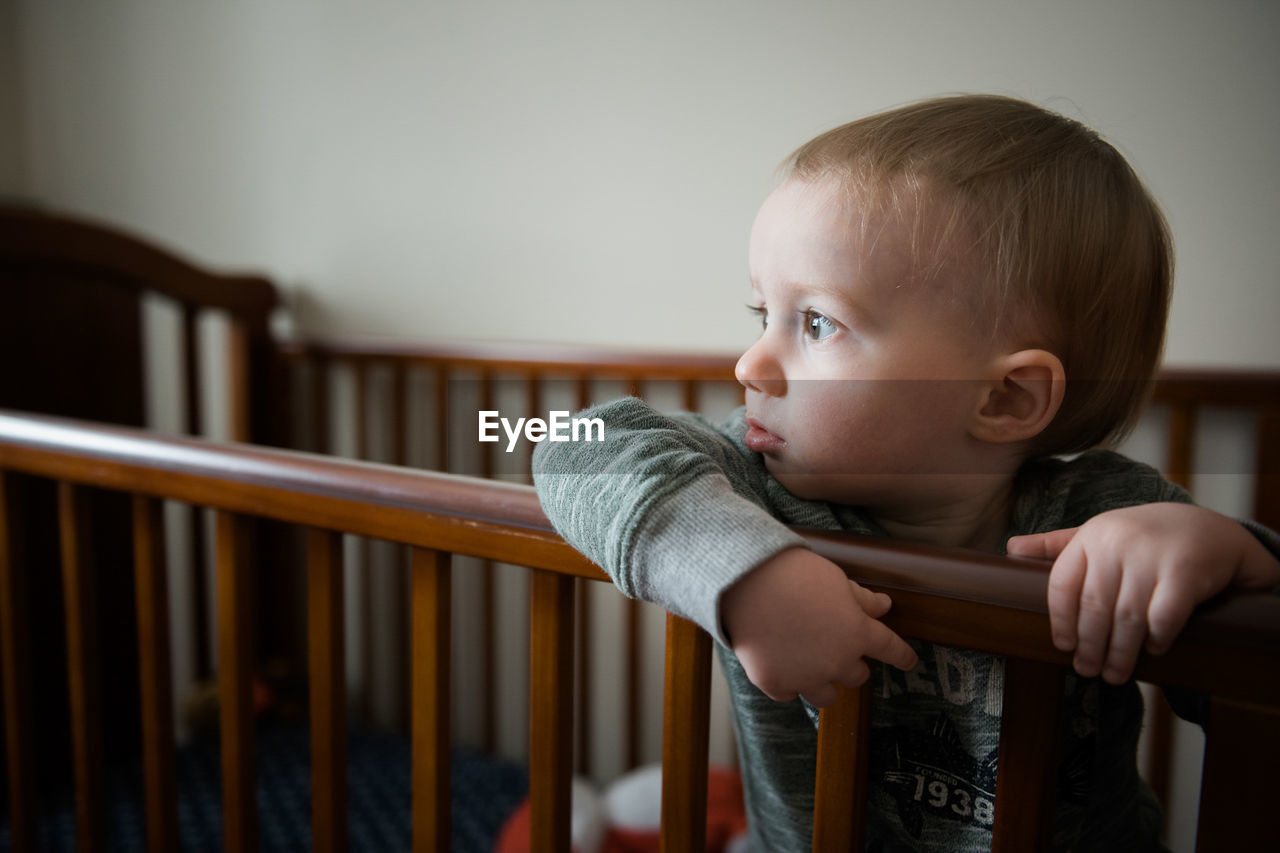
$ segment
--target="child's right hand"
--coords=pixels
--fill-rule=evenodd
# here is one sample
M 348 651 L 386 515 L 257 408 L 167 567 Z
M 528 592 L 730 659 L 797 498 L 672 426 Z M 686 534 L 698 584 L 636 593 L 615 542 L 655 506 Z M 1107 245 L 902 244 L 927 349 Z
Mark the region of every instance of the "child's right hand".
M 775 701 L 788 701 L 800 695 L 819 708 L 835 701 L 837 684 L 856 689 L 871 675 L 864 657 L 883 661 L 905 671 L 914 668 L 918 659 L 912 647 L 878 619 L 890 610 L 891 600 L 886 594 L 873 592 L 848 579 L 840 567 L 807 549 L 794 547 L 776 555 L 748 573 L 725 593 L 721 602 L 721 620 L 732 648 L 752 683 Z

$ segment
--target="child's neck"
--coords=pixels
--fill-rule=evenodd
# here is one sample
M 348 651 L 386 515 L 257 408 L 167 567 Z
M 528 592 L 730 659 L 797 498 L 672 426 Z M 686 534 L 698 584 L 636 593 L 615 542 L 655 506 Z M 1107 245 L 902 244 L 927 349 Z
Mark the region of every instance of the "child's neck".
M 945 495 L 929 505 L 873 512 L 875 519 L 892 538 L 999 553 L 1003 553 L 1011 515 L 1013 494 L 1012 479 L 1005 477 L 987 477 L 965 483 L 962 495 L 949 499 Z

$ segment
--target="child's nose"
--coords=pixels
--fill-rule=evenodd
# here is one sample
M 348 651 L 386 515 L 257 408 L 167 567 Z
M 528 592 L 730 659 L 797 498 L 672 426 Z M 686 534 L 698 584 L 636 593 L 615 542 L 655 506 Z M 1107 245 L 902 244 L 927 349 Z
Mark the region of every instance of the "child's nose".
M 771 396 L 782 396 L 786 390 L 785 375 L 778 360 L 771 352 L 765 342 L 765 338 L 761 337 L 739 359 L 735 368 L 735 377 L 744 387 Z

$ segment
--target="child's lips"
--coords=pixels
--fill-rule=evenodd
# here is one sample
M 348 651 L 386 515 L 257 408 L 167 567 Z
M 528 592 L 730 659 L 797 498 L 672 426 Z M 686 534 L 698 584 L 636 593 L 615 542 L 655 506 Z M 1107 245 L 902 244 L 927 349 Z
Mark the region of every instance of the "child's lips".
M 753 418 L 748 417 L 746 421 L 748 428 L 743 441 L 752 452 L 767 453 L 778 450 L 786 444 L 785 440 L 767 429 Z

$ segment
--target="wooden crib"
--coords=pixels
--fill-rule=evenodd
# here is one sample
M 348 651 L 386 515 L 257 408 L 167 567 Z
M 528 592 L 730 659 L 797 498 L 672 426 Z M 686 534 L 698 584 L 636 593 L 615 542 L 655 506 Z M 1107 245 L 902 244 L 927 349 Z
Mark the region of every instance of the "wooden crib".
M 257 828 L 251 684 L 265 636 L 285 651 L 302 628 L 310 689 L 313 849 L 345 849 L 347 713 L 341 535 L 398 543 L 406 548 L 408 717 L 412 738 L 414 848 L 449 849 L 450 623 L 472 615 L 451 613 L 449 589 L 459 570 L 492 574 L 489 562 L 455 569 L 455 555 L 530 567 L 529 760 L 535 850 L 568 850 L 571 775 L 591 719 L 574 702 L 586 674 L 580 585 L 604 576 L 553 534 L 527 485 L 493 480 L 500 457 L 481 453 L 461 466 L 471 477 L 408 469 L 403 464 L 458 468 L 447 440 L 412 448 L 415 429 L 447 437 L 452 416 L 474 412 L 512 381 L 521 387 L 527 412 L 561 391 L 577 405 L 607 391 L 650 393 L 656 383 L 687 408 L 701 408 L 712 385 L 730 380 L 731 359 L 619 354 L 552 349 L 397 348 L 322 343 L 276 347 L 266 330 L 272 291 L 256 278 L 211 276 L 132 238 L 87 223 L 10 211 L 0 218 L 0 259 L 7 289 L 52 265 L 131 293 L 155 287 L 182 302 L 191 400 L 199 399 L 192 334 L 197 306 L 211 302 L 229 314 L 230 437 L 259 443 L 221 443 L 10 411 L 1 416 L 0 618 L 11 836 L 14 850 L 37 849 L 34 781 L 41 758 L 32 751 L 31 660 L 39 650 L 23 601 L 32 584 L 24 532 L 31 523 L 18 487 L 32 478 L 56 482 L 58 558 L 64 582 L 69 710 L 79 849 L 105 850 L 102 757 L 124 734 L 101 709 L 115 698 L 103 687 L 103 657 L 123 651 L 136 656 L 140 688 L 133 727 L 145 760 L 148 849 L 177 848 L 168 602 L 159 507 L 162 499 L 213 510 L 216 603 L 196 611 L 216 613 L 226 850 L 255 849 Z M 1005 850 L 1047 849 L 1055 776 L 1051 735 L 1065 659 L 1048 640 L 1044 566 L 963 552 L 812 533 L 810 543 L 865 584 L 894 593 L 893 627 L 905 635 L 1008 655 L 994 847 Z M 1279 831 L 1266 810 L 1267 771 L 1280 757 L 1272 732 L 1280 721 L 1280 690 L 1269 676 L 1280 658 L 1280 607 L 1273 597 L 1240 594 L 1201 611 L 1169 654 L 1140 662 L 1142 680 L 1203 691 L 1213 697 L 1202 780 L 1198 849 L 1271 849 Z M 663 732 L 663 849 L 702 849 L 709 725 L 710 639 L 687 622 L 668 617 Z M 1185 372 L 1164 377 L 1154 396 L 1169 418 L 1169 472 L 1190 476 L 1197 408 L 1230 406 L 1256 412 L 1255 518 L 1277 526 L 1280 376 Z M 822 713 L 814 849 L 860 849 L 860 773 L 865 772 L 867 693 L 858 690 Z M 97 649 L 104 561 L 131 553 L 128 570 L 136 595 L 136 639 Z M 358 419 L 349 443 L 356 456 L 372 455 L 377 425 L 385 465 L 335 458 L 328 374 L 345 364 L 356 411 L 373 410 L 376 396 L 390 408 L 384 418 Z M 106 543 L 90 519 L 101 490 L 128 495 L 123 542 Z M 474 398 L 462 406 L 446 390 L 453 376 L 463 376 Z M 305 561 L 293 567 L 288 529 L 305 533 Z M 264 445 L 290 443 L 326 454 L 270 449 Z M 207 286 L 175 288 L 165 282 L 199 280 Z M 262 625 L 263 602 L 271 602 L 272 625 Z M 278 405 L 291 402 L 294 421 Z

